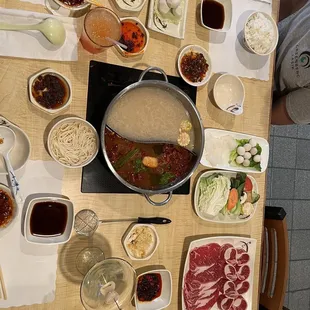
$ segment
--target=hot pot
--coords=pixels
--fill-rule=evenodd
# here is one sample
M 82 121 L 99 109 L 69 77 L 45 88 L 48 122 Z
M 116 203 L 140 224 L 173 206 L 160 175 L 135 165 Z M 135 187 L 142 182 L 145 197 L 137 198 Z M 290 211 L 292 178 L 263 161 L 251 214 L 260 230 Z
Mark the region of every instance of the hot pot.
M 166 204 L 171 200 L 173 191 L 184 184 L 192 175 L 200 163 L 204 147 L 204 130 L 201 118 L 197 109 L 192 101 L 187 94 L 177 87 L 169 82 L 166 74 L 162 69 L 155 67 L 150 67 L 141 73 L 139 80 L 135 83 L 130 85 L 121 91 L 111 102 L 108 107 L 104 116 L 101 128 L 101 143 L 104 156 L 108 166 L 117 179 L 130 189 L 144 195 L 147 201 L 154 206 L 162 206 Z M 150 190 L 144 189 L 134 186 L 123 179 L 116 171 L 112 165 L 108 157 L 105 144 L 105 130 L 109 113 L 114 104 L 126 93 L 135 89 L 142 88 L 144 87 L 152 87 L 164 89 L 177 98 L 183 105 L 190 115 L 195 136 L 195 143 L 193 151 L 197 157 L 192 169 L 183 178 L 173 182 L 157 190 Z M 160 72 L 163 76 L 165 81 L 157 80 L 143 80 L 144 77 L 150 70 Z M 156 202 L 151 199 L 152 195 L 162 194 L 167 192 L 168 197 L 160 202 Z

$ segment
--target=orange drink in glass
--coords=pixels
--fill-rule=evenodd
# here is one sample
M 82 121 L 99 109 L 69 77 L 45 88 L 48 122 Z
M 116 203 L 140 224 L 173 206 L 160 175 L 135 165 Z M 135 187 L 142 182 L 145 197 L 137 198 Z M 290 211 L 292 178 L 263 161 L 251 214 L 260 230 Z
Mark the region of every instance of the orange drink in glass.
M 85 50 L 93 54 L 100 53 L 106 48 L 113 46 L 114 44 L 109 38 L 119 41 L 121 37 L 121 22 L 119 18 L 112 10 L 102 7 L 98 7 L 91 10 L 86 14 L 84 21 L 84 26 L 82 34 L 80 41 Z

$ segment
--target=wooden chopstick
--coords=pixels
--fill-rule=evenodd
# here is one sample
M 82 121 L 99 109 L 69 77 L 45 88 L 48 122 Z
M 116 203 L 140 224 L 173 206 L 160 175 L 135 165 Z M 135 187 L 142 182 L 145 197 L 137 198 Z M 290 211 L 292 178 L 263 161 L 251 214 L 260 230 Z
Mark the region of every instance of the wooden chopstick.
M 0 265 L 0 285 L 1 287 L 4 300 L 7 300 L 7 294 L 4 280 L 2 270 Z

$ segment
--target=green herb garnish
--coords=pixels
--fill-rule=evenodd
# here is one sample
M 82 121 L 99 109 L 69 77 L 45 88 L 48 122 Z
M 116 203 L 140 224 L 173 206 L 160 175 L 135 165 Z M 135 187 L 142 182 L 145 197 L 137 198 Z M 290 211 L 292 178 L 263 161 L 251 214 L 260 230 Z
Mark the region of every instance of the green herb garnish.
M 118 160 L 114 166 L 115 169 L 119 169 L 123 166 L 128 162 L 129 162 L 131 158 L 135 156 L 139 151 L 139 149 L 135 148 L 137 149 L 134 149 L 128 152 L 128 153 Z
M 136 159 L 134 162 L 134 169 L 135 173 L 138 173 L 146 171 L 147 169 L 143 164 L 142 159 Z
M 175 177 L 175 175 L 169 172 L 166 172 L 162 174 L 159 181 L 159 185 L 167 185 L 171 179 Z

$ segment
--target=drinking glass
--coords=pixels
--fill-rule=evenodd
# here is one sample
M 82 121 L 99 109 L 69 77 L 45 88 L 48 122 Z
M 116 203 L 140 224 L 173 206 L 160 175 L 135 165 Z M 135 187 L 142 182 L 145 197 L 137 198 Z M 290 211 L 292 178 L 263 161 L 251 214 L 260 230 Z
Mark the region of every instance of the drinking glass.
M 84 25 L 82 35 L 80 40 L 82 45 L 84 49 L 93 54 L 99 53 L 103 51 L 107 48 L 113 46 L 114 44 L 109 38 L 114 40 L 119 41 L 121 37 L 121 22 L 118 16 L 111 10 L 107 8 L 103 7 L 98 7 L 91 10 L 86 14 L 84 21 Z

